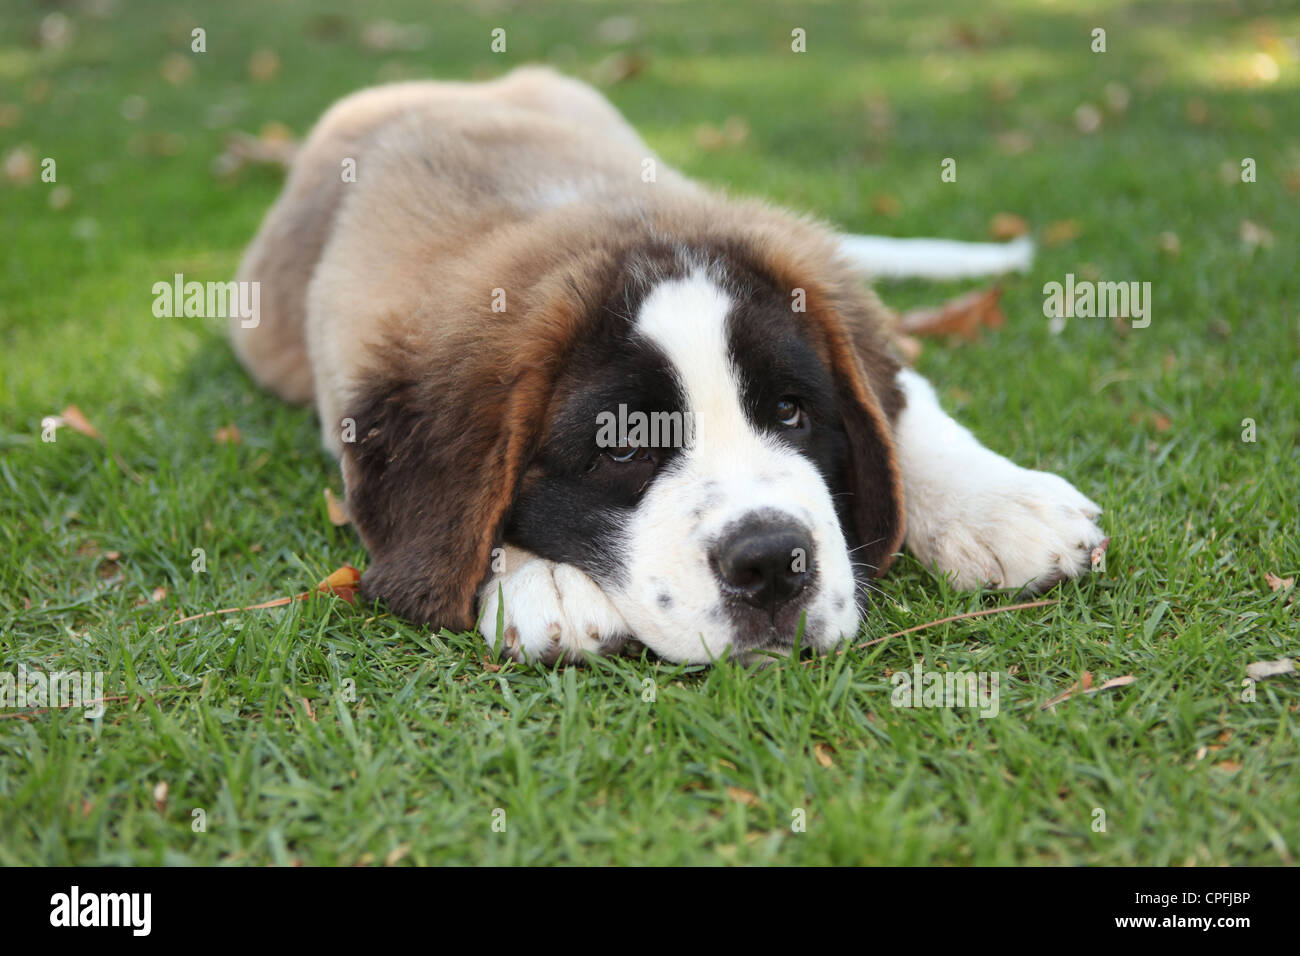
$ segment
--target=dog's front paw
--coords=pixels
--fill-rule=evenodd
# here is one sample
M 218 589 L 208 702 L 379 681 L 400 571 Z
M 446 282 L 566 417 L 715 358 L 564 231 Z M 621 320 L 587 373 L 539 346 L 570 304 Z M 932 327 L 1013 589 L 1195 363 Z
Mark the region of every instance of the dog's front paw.
M 1095 522 L 1101 508 L 1056 474 L 1022 469 L 1008 462 L 972 488 L 966 488 L 920 518 L 917 527 L 909 529 L 909 542 L 914 553 L 927 565 L 953 575 L 954 584 L 961 589 L 994 588 L 1019 588 L 1032 593 L 1044 591 L 1062 580 L 1078 576 L 1091 568 L 1091 553 L 1107 539 Z
M 584 653 L 611 654 L 622 648 L 630 632 L 621 615 L 590 576 L 572 566 L 530 556 L 513 571 L 495 576 L 482 589 L 478 629 L 492 649 L 513 659 L 545 663 L 582 661 Z M 502 624 L 498 643 L 498 616 Z

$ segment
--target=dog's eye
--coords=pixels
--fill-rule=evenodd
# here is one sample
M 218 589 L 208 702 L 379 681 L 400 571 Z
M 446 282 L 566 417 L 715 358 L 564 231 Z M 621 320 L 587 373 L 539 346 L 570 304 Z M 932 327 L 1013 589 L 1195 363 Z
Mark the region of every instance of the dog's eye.
M 792 428 L 799 428 L 803 422 L 803 412 L 798 400 L 787 395 L 776 402 L 775 412 L 778 420 L 783 427 Z
M 606 453 L 610 459 L 616 462 L 623 463 L 632 461 L 638 456 L 638 452 L 644 452 L 644 450 L 634 446 L 625 446 L 627 447 L 607 451 Z

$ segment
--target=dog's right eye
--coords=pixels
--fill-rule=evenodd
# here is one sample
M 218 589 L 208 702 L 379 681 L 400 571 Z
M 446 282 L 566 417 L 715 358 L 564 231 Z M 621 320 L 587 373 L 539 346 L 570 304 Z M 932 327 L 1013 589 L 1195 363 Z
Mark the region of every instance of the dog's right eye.
M 644 451 L 634 446 L 629 446 L 624 448 L 611 450 L 606 452 L 609 458 L 614 461 L 620 463 L 633 461 L 639 451 Z

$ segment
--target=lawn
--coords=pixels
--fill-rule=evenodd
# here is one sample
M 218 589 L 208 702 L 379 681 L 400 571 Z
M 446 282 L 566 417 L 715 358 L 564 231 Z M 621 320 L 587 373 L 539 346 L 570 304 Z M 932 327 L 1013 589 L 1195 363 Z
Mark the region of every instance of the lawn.
M 1300 572 L 1297 429 L 1300 424 L 1300 12 L 1269 2 L 1044 2 L 854 4 L 340 3 L 85 2 L 5 4 L 0 28 L 0 672 L 102 671 L 108 703 L 97 721 L 76 710 L 0 709 L 0 864 L 552 864 L 1277 864 L 1300 853 L 1300 684 L 1295 674 L 1246 683 L 1248 664 L 1300 656 L 1300 602 L 1284 580 Z M 596 80 L 665 159 L 702 180 L 823 216 L 852 231 L 984 240 L 999 213 L 1023 217 L 1040 241 L 1033 271 L 1003 281 L 1006 324 L 967 343 L 928 339 L 917 363 L 955 413 L 990 446 L 1025 465 L 1061 472 L 1105 507 L 1106 569 L 1052 592 L 1053 605 L 954 621 L 838 654 L 751 670 L 617 658 L 567 670 L 489 663 L 475 635 L 427 632 L 370 607 L 327 597 L 178 624 L 175 618 L 307 591 L 340 564 L 367 562 L 353 530 L 330 524 L 323 489 L 342 489 L 309 413 L 259 393 L 230 354 L 221 321 L 153 315 L 155 281 L 228 279 L 282 181 L 273 165 L 213 168 L 231 131 L 302 136 L 330 101 L 360 86 L 409 77 L 485 78 L 532 60 Z M 957 594 L 905 556 L 882 582 L 860 641 L 953 615 L 1015 603 L 1014 594 Z M 1079 317 L 1054 326 L 1043 315 L 1043 285 L 1066 277 L 1151 283 L 1150 326 Z M 920 662 L 926 669 L 999 673 L 1001 712 L 893 706 L 891 674 Z M 894 306 L 932 305 L 976 285 L 908 283 L 881 288 Z M 98 440 L 65 424 L 46 442 L 41 422 L 73 404 L 100 431 Z M 1133 682 L 1043 707 L 1089 674 L 1094 686 L 1131 674 Z M 792 29 L 806 30 L 807 53 L 791 52 Z M 206 53 L 190 52 L 193 28 L 206 30 Z M 506 52 L 489 49 L 495 27 L 506 29 Z M 943 159 L 956 159 L 957 181 L 941 181 Z

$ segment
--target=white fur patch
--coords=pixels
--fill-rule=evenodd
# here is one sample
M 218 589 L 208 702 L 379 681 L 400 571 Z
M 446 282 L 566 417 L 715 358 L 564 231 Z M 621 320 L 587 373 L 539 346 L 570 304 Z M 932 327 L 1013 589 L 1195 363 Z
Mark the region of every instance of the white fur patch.
M 1094 521 L 1102 509 L 1058 475 L 1022 468 L 987 448 L 943 411 L 930 384 L 907 368 L 897 378 L 907 400 L 895 426 L 895 441 L 905 489 L 907 520 L 907 547 L 928 567 L 953 576 L 955 586 L 966 590 L 984 587 L 1042 589 L 1063 578 L 1076 577 L 1090 567 L 1089 553 L 1106 538 Z
M 517 659 L 551 662 L 561 658 L 572 662 L 580 661 L 585 653 L 600 654 L 616 650 L 631 632 L 619 613 L 593 580 L 576 567 L 545 560 L 519 548 L 506 548 L 502 573 L 492 575 L 481 591 L 479 631 L 494 650 Z M 498 636 L 498 617 L 502 632 Z

